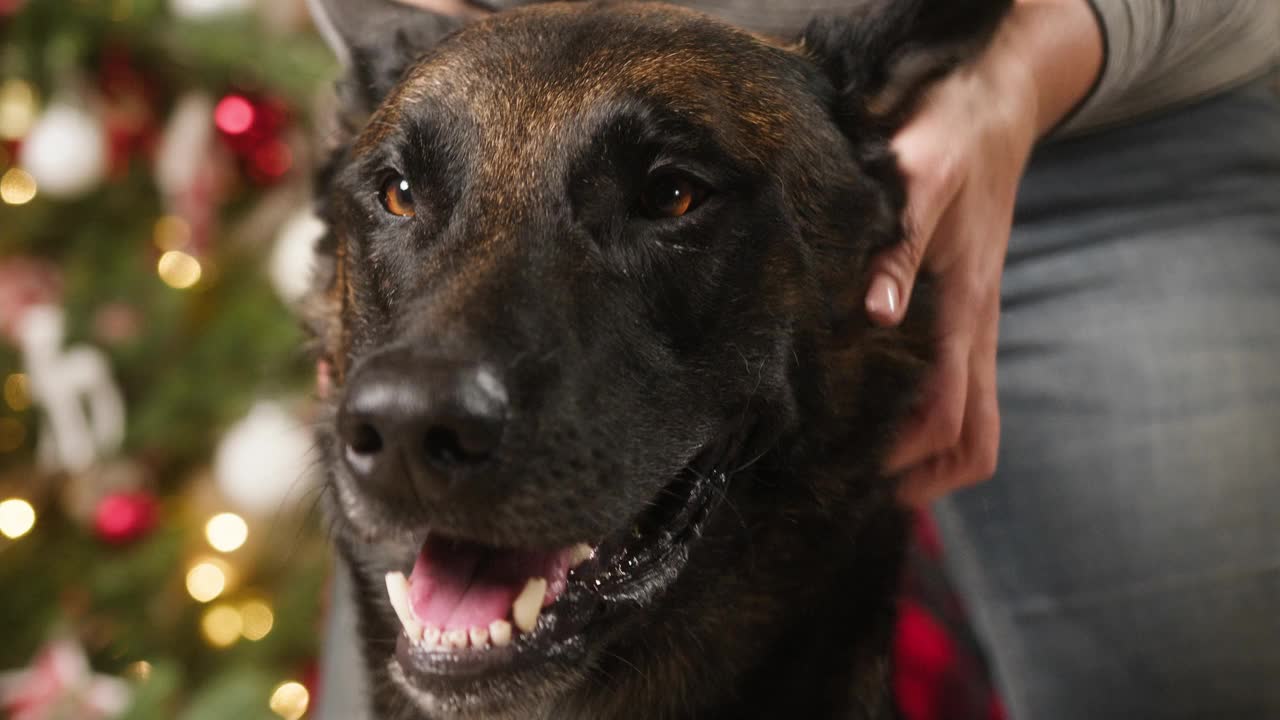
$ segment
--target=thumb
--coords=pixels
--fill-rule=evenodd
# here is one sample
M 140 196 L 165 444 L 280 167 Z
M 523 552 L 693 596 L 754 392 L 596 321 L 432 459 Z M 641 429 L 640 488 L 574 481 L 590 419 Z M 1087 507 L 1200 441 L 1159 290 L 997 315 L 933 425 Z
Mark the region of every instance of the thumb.
M 907 203 L 903 213 L 904 241 L 882 251 L 871 262 L 871 277 L 865 302 L 866 309 L 872 322 L 880 326 L 894 326 L 900 324 L 905 315 L 920 266 L 944 215 L 959 191 L 960 179 L 954 160 L 940 155 L 929 127 L 913 124 L 899 133 L 893 140 L 893 146 L 906 186 Z
M 879 253 L 871 262 L 871 278 L 865 300 L 866 310 L 873 323 L 880 326 L 895 326 L 901 323 L 907 308 L 924 253 L 927 238 L 909 230 L 907 238 L 902 242 Z

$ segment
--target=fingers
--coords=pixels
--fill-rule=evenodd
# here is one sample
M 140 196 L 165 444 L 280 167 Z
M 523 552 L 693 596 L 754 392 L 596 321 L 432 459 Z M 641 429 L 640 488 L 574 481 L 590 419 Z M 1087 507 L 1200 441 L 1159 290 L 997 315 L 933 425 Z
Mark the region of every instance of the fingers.
M 908 200 L 903 219 L 906 236 L 903 242 L 882 252 L 873 260 L 871 278 L 865 303 L 869 318 L 878 325 L 891 326 L 899 324 L 905 315 L 919 270 L 939 224 L 960 188 L 961 178 L 955 157 L 936 143 L 936 130 L 926 122 L 917 122 L 907 126 L 895 136 L 892 145 L 905 181 Z
M 984 305 L 980 324 L 966 368 L 968 379 L 964 410 L 958 437 L 954 445 L 907 469 L 899 487 L 899 499 L 908 506 L 922 507 L 948 491 L 980 482 L 990 478 L 996 470 L 1001 429 L 998 404 L 995 357 L 998 338 L 998 294 Z
M 904 428 L 898 440 L 886 461 L 886 471 L 891 474 L 900 473 L 952 448 L 961 438 L 966 410 L 969 368 L 969 347 L 967 334 L 955 333 L 942 340 L 934 368 L 925 385 L 917 410 Z

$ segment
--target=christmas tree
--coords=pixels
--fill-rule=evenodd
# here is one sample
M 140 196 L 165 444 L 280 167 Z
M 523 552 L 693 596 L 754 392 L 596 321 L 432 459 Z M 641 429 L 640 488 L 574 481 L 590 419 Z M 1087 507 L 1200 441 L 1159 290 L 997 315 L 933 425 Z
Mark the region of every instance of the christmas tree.
M 337 69 L 311 28 L 301 0 L 0 0 L 0 479 L 0 714 L 15 720 L 117 718 L 303 718 L 313 686 L 328 558 L 309 423 L 312 366 L 294 309 L 308 282 L 309 254 L 322 228 L 310 214 L 309 180 L 321 110 Z

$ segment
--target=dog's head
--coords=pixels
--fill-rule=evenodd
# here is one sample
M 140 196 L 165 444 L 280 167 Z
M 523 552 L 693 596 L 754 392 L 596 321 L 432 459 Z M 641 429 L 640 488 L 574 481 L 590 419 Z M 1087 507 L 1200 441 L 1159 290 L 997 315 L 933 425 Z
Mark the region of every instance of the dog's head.
M 770 41 L 673 5 L 554 3 L 503 13 L 457 28 L 438 18 L 388 5 L 323 0 L 325 23 L 350 69 L 344 94 L 350 130 L 321 181 L 322 207 L 331 228 L 314 303 L 319 350 L 332 382 L 332 419 L 322 428 L 342 549 L 362 590 L 362 633 L 384 716 L 513 714 L 602 692 L 601 683 L 658 683 L 665 673 L 687 677 L 689 687 L 664 677 L 675 704 L 690 702 L 694 678 L 728 670 L 699 638 L 735 632 L 730 665 L 766 646 L 788 601 L 808 594 L 796 556 L 854 536 L 861 517 L 889 500 L 875 469 L 879 452 L 906 403 L 928 341 L 924 333 L 874 330 L 862 315 L 869 256 L 901 238 L 902 188 L 886 141 L 922 85 L 983 43 L 1006 2 L 882 2 L 840 21 L 816 22 L 799 42 Z M 663 670 L 684 643 L 701 643 L 703 671 Z M 737 613 L 707 612 L 727 600 L 741 603 Z M 645 664 L 629 682 L 610 674 Z

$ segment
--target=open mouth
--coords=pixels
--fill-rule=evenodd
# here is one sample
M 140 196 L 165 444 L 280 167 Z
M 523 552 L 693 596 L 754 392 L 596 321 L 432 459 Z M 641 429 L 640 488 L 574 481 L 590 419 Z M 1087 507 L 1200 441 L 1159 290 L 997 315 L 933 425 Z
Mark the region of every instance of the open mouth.
M 644 604 L 670 585 L 679 575 L 707 521 L 725 495 L 729 475 L 723 468 L 732 443 L 720 443 L 704 452 L 661 491 L 631 525 L 608 536 L 549 551 L 492 547 L 429 533 L 409 574 L 394 571 L 386 575 L 388 597 L 402 627 L 395 658 L 407 680 L 421 686 L 433 686 L 444 680 L 459 681 L 518 670 L 552 658 L 563 660 L 580 658 L 587 649 L 586 637 L 628 608 Z

